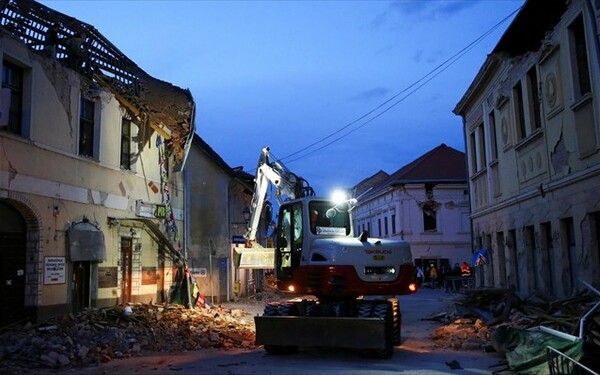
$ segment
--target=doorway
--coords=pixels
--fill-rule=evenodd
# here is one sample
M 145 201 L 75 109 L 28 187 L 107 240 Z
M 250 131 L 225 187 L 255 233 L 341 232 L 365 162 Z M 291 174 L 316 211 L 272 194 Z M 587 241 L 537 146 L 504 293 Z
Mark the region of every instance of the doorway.
M 26 224 L 24 219 L 18 211 L 10 205 L 0 202 L 0 216 L 2 219 L 0 222 L 0 327 L 26 318 L 24 305 L 25 301 L 25 290 L 26 278 L 25 274 L 26 264 Z
M 73 312 L 79 312 L 86 308 L 91 306 L 90 293 L 91 274 L 90 272 L 91 264 L 87 261 L 83 261 L 81 262 L 73 262 L 72 287 L 72 306 Z

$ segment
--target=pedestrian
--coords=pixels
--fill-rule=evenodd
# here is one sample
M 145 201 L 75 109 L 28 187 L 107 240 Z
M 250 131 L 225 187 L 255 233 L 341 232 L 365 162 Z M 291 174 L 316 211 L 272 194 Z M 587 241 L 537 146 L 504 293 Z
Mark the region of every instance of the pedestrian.
M 461 270 L 461 276 L 463 279 L 463 286 L 465 287 L 469 287 L 470 285 L 471 269 L 467 262 L 463 262 L 460 268 Z
M 431 287 L 433 288 L 437 288 L 437 284 L 438 274 L 437 270 L 434 264 L 431 264 L 429 272 L 429 275 L 431 283 Z
M 447 264 L 443 264 L 439 266 L 438 275 L 438 283 L 440 287 L 444 286 L 445 287 L 445 291 L 448 292 L 450 291 L 449 280 L 447 280 L 448 276 L 450 275 L 450 271 L 449 266 L 445 265 Z
M 460 285 L 461 269 L 459 263 L 455 263 L 454 268 L 453 268 L 451 273 L 452 279 L 452 287 L 453 291 L 458 292 L 460 289 Z
M 421 266 L 418 266 L 416 276 L 418 285 L 420 288 L 423 283 L 424 279 L 424 275 L 423 270 Z

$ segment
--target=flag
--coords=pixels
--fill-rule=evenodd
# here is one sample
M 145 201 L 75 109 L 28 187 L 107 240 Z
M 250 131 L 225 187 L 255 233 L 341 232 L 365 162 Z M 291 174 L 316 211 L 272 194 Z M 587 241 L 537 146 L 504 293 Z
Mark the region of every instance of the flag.
M 488 263 L 489 257 L 488 250 L 484 248 L 481 248 L 481 249 L 473 253 L 473 265 L 475 266 L 479 266 L 484 265 Z

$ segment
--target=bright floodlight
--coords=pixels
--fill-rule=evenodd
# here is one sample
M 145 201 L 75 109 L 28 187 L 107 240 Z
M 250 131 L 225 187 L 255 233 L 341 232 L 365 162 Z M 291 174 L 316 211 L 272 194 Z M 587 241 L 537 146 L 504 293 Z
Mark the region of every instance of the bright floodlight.
M 334 204 L 339 204 L 347 200 L 348 198 L 347 193 L 342 190 L 336 190 L 332 193 L 331 197 L 331 201 L 332 200 Z

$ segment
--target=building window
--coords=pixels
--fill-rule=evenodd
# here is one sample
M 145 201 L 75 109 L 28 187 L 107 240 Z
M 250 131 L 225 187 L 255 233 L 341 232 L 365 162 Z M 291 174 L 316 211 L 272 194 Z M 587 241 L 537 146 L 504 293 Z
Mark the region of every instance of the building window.
M 570 25 L 569 30 L 571 45 L 571 55 L 574 60 L 573 63 L 573 74 L 576 98 L 574 99 L 578 100 L 583 96 L 591 92 L 591 88 L 589 68 L 587 56 L 587 50 L 583 18 L 581 15 Z
M 396 232 L 396 216 L 394 213 L 391 217 L 392 231 L 393 234 L 397 233 Z
M 388 216 L 384 217 L 384 225 L 385 235 L 387 236 L 389 235 L 388 224 L 388 217 L 386 217 Z
M 122 118 L 121 135 L 121 150 L 120 165 L 122 169 L 131 170 L 131 155 L 131 121 L 125 118 Z
M 534 129 L 535 130 L 541 128 L 540 99 L 538 87 L 537 71 L 535 66 L 528 71 L 527 76 L 527 81 L 529 97 L 529 106 L 532 112 L 531 115 L 531 119 Z
M 383 233 L 382 234 L 382 229 L 381 220 L 379 217 L 378 222 L 378 235 L 381 237 Z
M 515 86 L 513 90 L 514 99 L 514 107 L 516 118 L 516 123 L 517 137 L 519 141 L 525 138 L 527 134 L 526 129 L 525 117 L 524 106 L 524 98 L 522 86 L 520 80 Z
M 23 99 L 23 79 L 24 73 L 23 69 L 5 60 L 3 62 L 2 87 L 10 89 L 10 104 L 8 116 L 8 125 L 6 130 L 11 133 L 22 135 L 22 121 Z
M 423 211 L 423 217 L 424 231 L 433 232 L 437 231 L 437 227 L 436 208 L 434 202 L 427 202 L 422 205 Z
M 478 128 L 478 158 L 479 166 L 480 164 L 479 170 L 483 170 L 486 166 L 487 164 L 486 149 L 485 132 L 484 125 L 485 124 L 481 123 Z
M 597 152 L 597 121 L 595 120 L 594 105 L 591 94 L 591 82 L 589 64 L 587 54 L 586 38 L 583 18 L 580 14 L 569 27 L 569 38 L 573 87 L 573 97 L 574 101 L 572 107 L 574 113 L 575 127 L 579 154 L 582 159 Z
M 490 133 L 490 137 L 491 157 L 492 161 L 497 160 L 498 156 L 498 150 L 496 132 L 496 123 L 494 111 L 491 111 L 488 116 L 489 125 Z
M 470 142 L 471 156 L 470 154 L 472 169 L 473 171 L 478 172 L 484 169 L 487 163 L 486 156 L 486 150 L 485 135 L 484 126 L 481 122 L 473 131 L 470 136 Z
M 475 172 L 478 172 L 479 170 L 477 163 L 476 144 L 476 136 L 474 131 L 470 135 L 469 139 L 470 157 L 471 168 L 470 169 Z
M 80 115 L 79 142 L 79 155 L 90 157 L 94 157 L 94 136 L 95 128 L 94 124 L 95 110 L 95 103 L 83 97 L 81 98 Z

